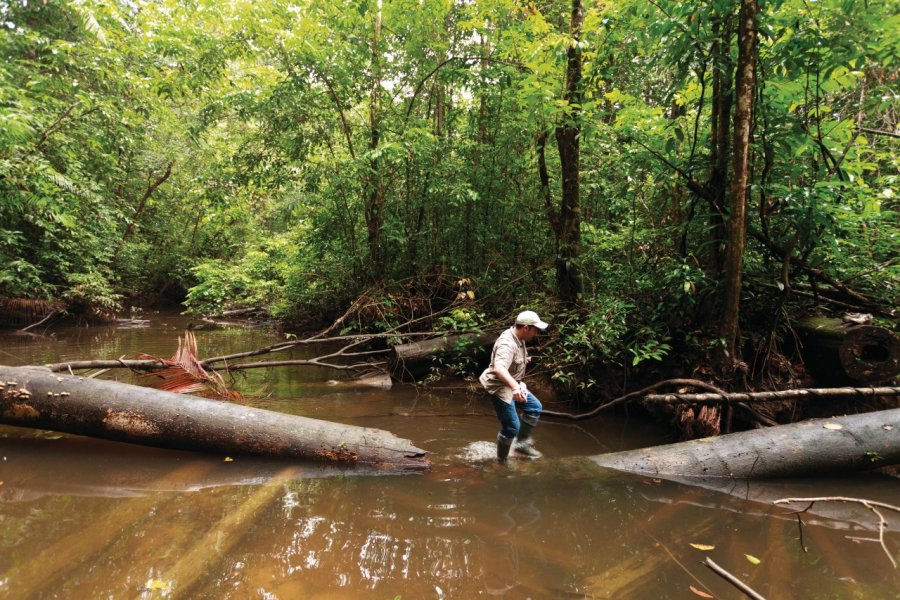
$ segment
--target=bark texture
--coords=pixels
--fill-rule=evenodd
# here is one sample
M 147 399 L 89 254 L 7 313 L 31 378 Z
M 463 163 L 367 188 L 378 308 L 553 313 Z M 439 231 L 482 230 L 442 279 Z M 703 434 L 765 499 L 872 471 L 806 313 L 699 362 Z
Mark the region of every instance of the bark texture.
M 644 397 L 644 401 L 653 402 L 687 402 L 710 403 L 750 402 L 782 401 L 787 400 L 813 398 L 832 398 L 855 397 L 869 398 L 877 396 L 895 396 L 900 395 L 900 387 L 883 387 L 851 388 L 813 388 L 762 392 L 728 393 L 691 393 L 649 394 Z
M 797 476 L 833 472 L 861 471 L 900 463 L 900 408 L 856 415 L 814 420 L 667 445 L 590 457 L 598 465 L 628 472 L 665 478 L 720 477 L 743 479 Z
M 424 451 L 386 431 L 340 424 L 114 382 L 53 374 L 48 369 L 32 367 L 0 367 L 0 377 L 4 385 L 0 399 L 0 424 L 47 429 L 118 441 L 166 448 L 225 453 L 311 459 L 335 463 L 376 465 L 380 467 L 417 470 L 429 467 Z
M 738 342 L 739 334 L 739 308 L 742 285 L 743 259 L 746 235 L 746 210 L 749 173 L 750 142 L 755 84 L 755 59 L 758 5 L 756 0 L 742 0 L 739 17 L 738 38 L 738 61 L 736 77 L 732 175 L 728 228 L 728 244 L 725 263 L 725 298 L 721 324 L 721 336 L 725 341 L 729 361 L 734 361 L 740 349 Z
M 573 41 L 567 50 L 567 63 L 564 98 L 570 107 L 571 113 L 563 116 L 563 123 L 556 128 L 555 135 L 559 152 L 562 181 L 562 193 L 557 225 L 558 252 L 556 262 L 557 292 L 562 301 L 575 303 L 582 288 L 581 276 L 576 262 L 580 251 L 580 141 L 581 134 L 580 119 L 580 107 L 582 103 L 582 58 L 580 46 L 585 11 L 582 0 L 572 0 L 570 26 L 570 31 Z

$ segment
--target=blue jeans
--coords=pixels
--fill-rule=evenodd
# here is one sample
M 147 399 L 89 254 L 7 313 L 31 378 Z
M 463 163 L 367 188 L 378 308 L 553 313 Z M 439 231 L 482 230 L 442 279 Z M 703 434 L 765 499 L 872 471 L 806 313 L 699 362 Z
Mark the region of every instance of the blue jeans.
M 523 414 L 522 420 L 532 425 L 536 425 L 542 410 L 542 403 L 530 391 L 526 393 L 526 402 L 521 404 L 514 401 L 510 404 L 505 403 L 496 396 L 492 394 L 490 397 L 501 426 L 500 435 L 509 438 L 514 438 L 518 433 L 520 426 L 520 420 L 516 410 L 516 405 L 521 407 Z

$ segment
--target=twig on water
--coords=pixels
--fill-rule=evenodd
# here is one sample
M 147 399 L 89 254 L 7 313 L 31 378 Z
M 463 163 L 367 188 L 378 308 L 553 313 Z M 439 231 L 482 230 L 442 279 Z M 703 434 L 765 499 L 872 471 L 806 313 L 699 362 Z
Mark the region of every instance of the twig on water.
M 39 326 L 58 314 L 59 314 L 59 311 L 52 311 L 41 320 L 17 331 L 20 333 L 24 333 L 31 329 Z
M 721 577 L 736 587 L 742 592 L 754 600 L 765 600 L 765 598 L 729 572 L 717 564 L 707 556 L 703 564 L 704 564 Z
M 817 502 L 845 502 L 861 504 L 876 514 L 878 518 L 878 538 L 867 538 L 847 536 L 850 540 L 878 542 L 894 568 L 897 569 L 897 563 L 886 546 L 884 534 L 888 523 L 879 509 L 885 509 L 900 513 L 900 507 L 885 503 L 861 498 L 837 496 L 831 497 L 785 498 L 775 500 L 773 504 L 778 505 L 792 503 L 810 503 L 803 511 L 797 511 L 798 519 L 800 514 L 809 510 Z
M 667 546 L 647 531 L 641 528 L 642 531 L 663 549 L 674 562 L 692 579 L 702 588 L 711 594 L 712 592 L 706 585 L 683 564 L 682 564 L 668 548 Z

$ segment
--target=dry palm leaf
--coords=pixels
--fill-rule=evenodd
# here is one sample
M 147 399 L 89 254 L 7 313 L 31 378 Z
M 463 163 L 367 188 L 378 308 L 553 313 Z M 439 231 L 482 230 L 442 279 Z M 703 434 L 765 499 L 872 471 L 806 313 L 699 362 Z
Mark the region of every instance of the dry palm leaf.
M 216 371 L 206 371 L 199 361 L 196 338 L 189 328 L 184 335 L 184 339 L 178 337 L 178 348 L 176 352 L 171 358 L 165 359 L 146 354 L 139 354 L 137 358 L 157 360 L 165 364 L 166 368 L 147 374 L 147 376 L 157 377 L 159 380 L 151 384 L 154 388 L 175 393 L 188 394 L 196 393 L 200 395 L 241 402 L 245 399 L 237 392 L 229 389 L 222 377 Z

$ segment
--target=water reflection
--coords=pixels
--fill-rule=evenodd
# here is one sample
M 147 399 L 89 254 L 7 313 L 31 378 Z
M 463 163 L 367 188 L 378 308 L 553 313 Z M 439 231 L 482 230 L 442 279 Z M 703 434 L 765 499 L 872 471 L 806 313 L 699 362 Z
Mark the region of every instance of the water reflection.
M 243 385 L 268 391 L 254 402 L 267 408 L 387 429 L 417 442 L 431 452 L 436 467 L 426 474 L 405 476 L 238 457 L 213 456 L 132 446 L 32 430 L 0 426 L 0 598 L 397 598 L 692 598 L 691 586 L 722 598 L 738 598 L 736 591 L 699 564 L 706 553 L 769 598 L 897 598 L 900 576 L 876 543 L 849 540 L 846 536 L 873 537 L 872 513 L 853 505 L 818 505 L 803 516 L 803 545 L 797 517 L 771 503 L 776 496 L 849 495 L 896 503 L 899 480 L 873 477 L 814 479 L 763 484 L 694 482 L 689 485 L 607 473 L 586 467 L 577 457 L 647 444 L 660 439 L 660 432 L 613 415 L 581 424 L 542 423 L 540 443 L 547 459 L 499 466 L 492 459 L 496 422 L 480 397 L 458 392 L 425 392 L 404 386 L 388 391 L 326 385 L 335 376 L 308 368 L 254 373 Z M 153 352 L 169 355 L 185 322 L 167 318 L 158 329 L 125 331 L 69 330 L 57 333 L 61 342 L 27 340 L 19 346 L 0 339 L 0 349 L 23 363 Z M 271 343 L 271 334 L 241 330 L 235 334 L 198 333 L 203 354 L 241 351 Z M 891 520 L 886 545 L 897 555 L 899 523 Z M 757 566 L 747 561 L 747 553 L 762 560 Z M 714 547 L 705 552 L 692 543 Z

